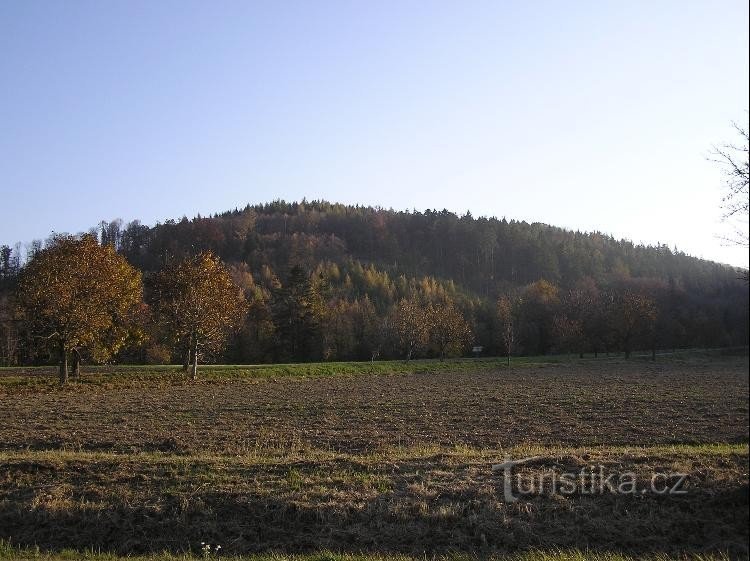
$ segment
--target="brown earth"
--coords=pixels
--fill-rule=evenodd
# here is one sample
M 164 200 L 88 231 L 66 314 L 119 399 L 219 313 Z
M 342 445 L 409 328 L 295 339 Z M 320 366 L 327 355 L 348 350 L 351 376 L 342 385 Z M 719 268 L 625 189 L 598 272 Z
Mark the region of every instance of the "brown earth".
M 60 391 L 0 387 L 0 538 L 51 549 L 91 547 L 124 553 L 198 550 L 201 541 L 222 544 L 227 552 L 340 550 L 420 554 L 459 552 L 481 554 L 530 548 L 566 547 L 632 553 L 726 551 L 733 557 L 748 557 L 748 359 L 743 357 L 690 363 L 590 362 L 478 372 L 259 379 L 111 386 L 74 384 Z M 601 465 L 618 472 L 633 471 L 643 484 L 654 471 L 688 473 L 688 493 L 680 496 L 595 494 L 529 496 L 513 504 L 502 500 L 502 479 L 489 468 L 504 457 L 541 456 L 541 460 L 520 469 L 531 474 Z
M 382 447 L 425 445 L 487 447 L 495 448 L 530 443 L 564 446 L 633 445 L 716 442 L 739 443 L 748 442 L 748 388 L 747 357 L 700 363 L 576 363 L 479 372 L 346 376 L 215 381 L 172 385 L 107 387 L 71 384 L 67 389 L 41 392 L 0 387 L 0 449 L 66 449 L 128 452 L 151 451 L 244 454 L 257 448 L 283 446 L 354 452 L 377 450 Z

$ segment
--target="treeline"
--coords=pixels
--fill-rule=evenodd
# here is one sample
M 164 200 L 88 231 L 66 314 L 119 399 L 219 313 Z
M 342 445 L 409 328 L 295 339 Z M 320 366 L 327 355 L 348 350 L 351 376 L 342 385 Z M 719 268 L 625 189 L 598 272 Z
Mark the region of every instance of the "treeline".
M 155 315 L 165 291 L 165 271 L 206 251 L 220 260 L 246 303 L 241 319 L 220 346 L 199 351 L 209 361 L 240 363 L 465 355 L 478 345 L 489 355 L 544 354 L 554 352 L 591 353 L 686 347 L 746 345 L 748 337 L 748 290 L 733 268 L 693 258 L 663 246 L 638 246 L 595 233 L 583 234 L 539 224 L 455 215 L 446 211 L 404 212 L 317 202 L 288 203 L 273 202 L 206 218 L 184 219 L 148 227 L 139 223 L 103 222 L 88 234 L 99 246 L 110 248 L 143 276 L 143 313 Z M 54 239 L 0 249 L 0 360 L 4 364 L 44 363 L 53 360 L 54 352 L 42 345 L 18 312 L 18 280 L 39 255 L 57 243 Z M 152 319 L 141 328 L 143 335 L 104 358 L 81 346 L 85 359 L 136 362 L 185 362 L 190 343 L 165 336 L 164 323 Z

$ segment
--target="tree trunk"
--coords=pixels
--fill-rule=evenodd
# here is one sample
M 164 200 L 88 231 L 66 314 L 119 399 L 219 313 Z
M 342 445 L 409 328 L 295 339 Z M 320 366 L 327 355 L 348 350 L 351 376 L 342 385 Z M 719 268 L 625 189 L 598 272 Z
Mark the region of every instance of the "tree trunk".
M 72 351 L 72 360 L 71 377 L 75 378 L 79 378 L 80 374 L 80 368 L 81 358 L 80 351 L 75 348 Z
M 654 346 L 652 346 L 652 361 L 655 361 L 656 359 L 656 347 Z
M 59 382 L 61 386 L 67 384 L 68 374 L 67 353 L 65 348 L 64 343 L 61 342 L 59 346 L 60 359 L 59 370 Z
M 625 351 L 625 358 L 628 359 L 630 358 L 631 354 L 631 353 L 630 349 L 626 348 Z
M 581 352 L 579 354 L 579 359 L 583 359 L 584 358 L 584 354 L 585 353 Z
M 193 353 L 192 374 L 193 380 L 197 380 L 198 360 L 198 350 L 197 337 L 193 344 Z
M 190 337 L 187 343 L 182 366 L 183 372 L 188 372 L 190 365 L 191 361 L 192 345 L 192 337 Z
M 511 357 L 510 352 L 507 356 L 507 366 L 510 366 Z

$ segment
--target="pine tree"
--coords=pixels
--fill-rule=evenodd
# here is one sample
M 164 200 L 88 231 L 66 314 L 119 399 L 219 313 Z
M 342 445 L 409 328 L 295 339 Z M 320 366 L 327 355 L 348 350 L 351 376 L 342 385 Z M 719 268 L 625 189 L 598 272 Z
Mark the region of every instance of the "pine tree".
M 285 283 L 273 292 L 273 303 L 272 310 L 282 357 L 300 361 L 307 360 L 314 360 L 320 356 L 320 332 L 323 313 L 323 303 L 319 293 L 313 285 L 306 271 L 300 265 L 296 265 L 290 269 Z

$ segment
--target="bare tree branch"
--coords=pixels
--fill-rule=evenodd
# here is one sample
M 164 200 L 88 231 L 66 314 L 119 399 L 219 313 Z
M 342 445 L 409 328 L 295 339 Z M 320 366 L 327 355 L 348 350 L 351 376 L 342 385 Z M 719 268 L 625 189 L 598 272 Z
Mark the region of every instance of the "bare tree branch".
M 734 224 L 735 231 L 733 235 L 720 237 L 729 244 L 750 247 L 750 236 L 748 232 L 748 217 L 750 198 L 749 190 L 750 162 L 748 155 L 748 129 L 733 122 L 732 125 L 743 141 L 743 145 L 728 144 L 714 145 L 709 160 L 720 165 L 723 173 L 725 186 L 725 194 L 722 200 L 723 218 L 725 222 L 730 220 L 739 222 L 739 226 Z

